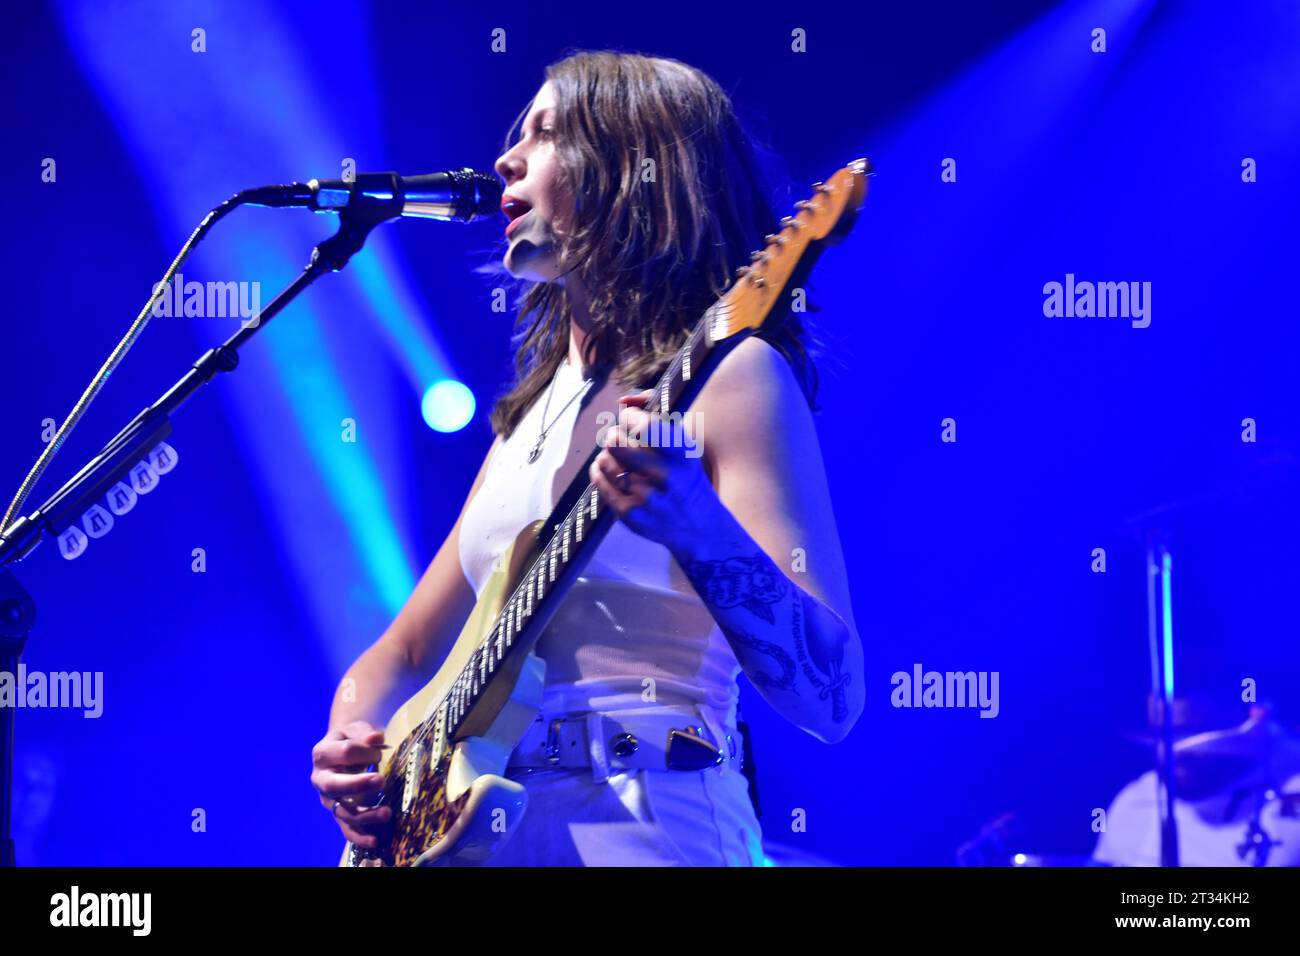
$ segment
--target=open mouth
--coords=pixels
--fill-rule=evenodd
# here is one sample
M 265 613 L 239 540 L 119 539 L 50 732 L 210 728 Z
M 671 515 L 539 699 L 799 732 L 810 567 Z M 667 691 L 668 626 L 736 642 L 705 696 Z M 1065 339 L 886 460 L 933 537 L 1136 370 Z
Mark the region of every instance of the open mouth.
M 506 194 L 502 201 L 501 207 L 502 211 L 510 220 L 505 231 L 507 236 L 511 233 L 519 221 L 532 207 L 525 201 Z
M 525 212 L 512 219 L 505 229 L 505 235 L 508 236 L 514 231 L 526 213 Z

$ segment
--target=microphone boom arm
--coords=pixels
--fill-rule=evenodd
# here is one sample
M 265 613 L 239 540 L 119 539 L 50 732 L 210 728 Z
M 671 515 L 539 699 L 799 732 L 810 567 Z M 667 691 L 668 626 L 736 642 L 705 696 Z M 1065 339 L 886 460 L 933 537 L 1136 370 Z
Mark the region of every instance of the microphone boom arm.
M 170 414 L 219 373 L 233 371 L 238 365 L 239 351 L 249 339 L 322 274 L 343 269 L 353 255 L 361 249 L 372 228 L 394 217 L 391 204 L 364 196 L 341 209 L 339 231 L 316 246 L 305 269 L 256 316 L 254 322 L 246 322 L 222 344 L 204 353 L 166 393 L 129 423 L 90 462 L 34 512 L 17 518 L 0 536 L 0 568 L 22 559 L 38 545 L 45 535 L 56 536 L 75 523 L 86 508 L 147 455 L 171 431 Z

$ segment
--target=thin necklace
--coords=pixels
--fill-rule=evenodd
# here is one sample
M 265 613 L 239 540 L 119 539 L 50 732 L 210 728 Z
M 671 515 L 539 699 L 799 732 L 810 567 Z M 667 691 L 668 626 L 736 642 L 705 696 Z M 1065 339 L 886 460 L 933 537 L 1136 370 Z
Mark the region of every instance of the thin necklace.
M 595 378 L 586 378 L 582 388 L 566 402 L 549 425 L 545 424 L 546 416 L 551 398 L 558 380 L 560 370 L 566 363 L 561 363 L 557 368 L 550 387 L 548 391 L 541 418 L 542 424 L 537 440 L 531 450 L 527 459 L 529 463 L 534 463 L 540 455 L 547 435 L 549 431 L 563 415 L 565 410 L 577 399 L 584 394 L 593 382 Z

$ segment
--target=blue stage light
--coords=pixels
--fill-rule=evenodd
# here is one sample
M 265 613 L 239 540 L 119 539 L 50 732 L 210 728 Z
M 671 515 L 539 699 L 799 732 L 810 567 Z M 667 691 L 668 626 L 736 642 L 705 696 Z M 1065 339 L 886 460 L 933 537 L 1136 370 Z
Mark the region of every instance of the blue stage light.
M 423 418 L 430 428 L 442 432 L 455 432 L 466 426 L 473 417 L 476 406 L 474 395 L 466 385 L 453 379 L 443 379 L 436 382 L 427 389 L 422 400 L 421 407 Z

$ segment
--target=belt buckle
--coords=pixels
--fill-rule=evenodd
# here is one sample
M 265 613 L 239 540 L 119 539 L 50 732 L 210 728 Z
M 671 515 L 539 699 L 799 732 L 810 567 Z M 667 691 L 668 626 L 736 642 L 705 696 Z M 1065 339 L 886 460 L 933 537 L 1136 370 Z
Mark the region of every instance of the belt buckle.
M 670 729 L 664 755 L 669 770 L 698 771 L 721 765 L 725 758 L 718 747 L 705 738 L 705 732 L 700 725 L 689 725 L 683 729 Z

